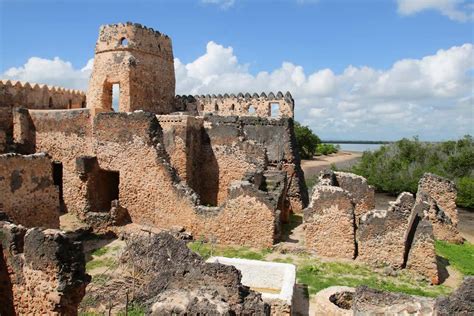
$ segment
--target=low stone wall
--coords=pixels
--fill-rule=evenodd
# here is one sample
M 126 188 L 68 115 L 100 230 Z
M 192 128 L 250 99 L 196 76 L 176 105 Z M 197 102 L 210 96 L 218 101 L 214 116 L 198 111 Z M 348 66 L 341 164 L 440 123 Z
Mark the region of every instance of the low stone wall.
M 77 315 L 78 306 L 84 296 L 86 287 L 91 278 L 85 273 L 85 260 L 80 243 L 75 243 L 59 230 L 50 229 L 44 230 L 37 228 L 28 229 L 6 222 L 0 222 L 0 248 L 1 252 L 0 261 L 0 286 L 0 296 L 2 300 L 0 307 L 0 315 Z
M 306 247 L 315 251 L 319 256 L 328 257 L 354 259 L 356 250 L 355 241 L 354 205 L 348 193 L 339 187 L 324 185 L 318 185 L 313 190 L 313 194 L 310 204 L 304 211 L 305 235 Z
M 59 188 L 53 184 L 53 168 L 51 158 L 46 154 L 40 153 L 31 155 L 7 154 L 0 155 L 0 211 L 5 213 L 12 222 L 29 227 L 41 226 L 48 228 L 59 228 L 59 209 L 60 205 L 59 196 Z

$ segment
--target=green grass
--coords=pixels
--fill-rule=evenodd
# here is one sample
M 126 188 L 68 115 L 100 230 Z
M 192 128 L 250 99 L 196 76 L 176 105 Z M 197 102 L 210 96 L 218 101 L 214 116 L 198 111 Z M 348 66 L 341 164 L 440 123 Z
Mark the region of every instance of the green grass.
M 458 245 L 449 243 L 444 241 L 436 240 L 435 245 L 436 253 L 440 256 L 448 260 L 451 265 L 465 275 L 474 275 L 474 245 L 468 242 Z
M 97 268 L 104 267 L 109 268 L 113 268 L 117 266 L 117 265 L 116 261 L 112 258 L 106 258 L 102 259 L 94 259 L 86 263 L 86 271 L 89 271 Z
M 139 305 L 135 304 L 132 304 L 132 305 L 128 307 L 128 310 L 127 315 L 130 316 L 140 316 L 145 315 L 145 309 Z M 122 311 L 118 313 L 118 316 L 124 316 L 126 315 L 125 311 Z
M 110 248 L 106 247 L 103 247 L 99 248 L 93 251 L 92 254 L 94 256 L 100 256 L 104 255 L 111 250 Z
M 305 182 L 306 184 L 306 186 L 309 192 L 311 192 L 312 188 L 315 186 L 318 181 L 318 175 L 313 175 L 315 176 L 308 177 Z
M 221 246 L 217 245 L 213 247 L 211 244 L 200 241 L 196 241 L 194 242 L 188 243 L 188 247 L 193 251 L 197 253 L 202 257 L 206 259 L 212 256 L 219 256 L 235 258 L 240 258 L 258 260 L 263 260 L 265 256 L 272 251 L 269 249 L 257 250 L 253 250 L 247 247 L 243 247 Z
M 375 272 L 366 265 L 330 262 L 323 262 L 316 260 L 312 260 L 303 263 L 298 266 L 297 273 L 298 283 L 308 284 L 309 293 L 314 294 L 325 288 L 337 285 L 355 287 L 362 285 L 368 286 L 372 288 L 415 295 L 434 297 L 441 295 L 447 294 L 452 290 L 444 286 L 431 286 L 425 281 L 417 281 L 405 271 L 400 272 L 400 275 L 396 277 L 386 276 L 380 273 Z

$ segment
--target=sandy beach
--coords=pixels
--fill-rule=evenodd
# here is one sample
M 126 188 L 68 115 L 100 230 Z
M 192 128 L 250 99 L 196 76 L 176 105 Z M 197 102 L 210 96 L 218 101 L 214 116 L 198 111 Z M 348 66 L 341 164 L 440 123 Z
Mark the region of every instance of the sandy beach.
M 316 156 L 310 160 L 302 160 L 302 168 L 305 174 L 305 178 L 309 179 L 314 177 L 318 175 L 320 171 L 329 168 L 334 163 L 338 169 L 347 169 L 359 161 L 360 157 L 362 156 L 362 152 L 340 151 L 340 152 L 333 154 L 325 156 Z

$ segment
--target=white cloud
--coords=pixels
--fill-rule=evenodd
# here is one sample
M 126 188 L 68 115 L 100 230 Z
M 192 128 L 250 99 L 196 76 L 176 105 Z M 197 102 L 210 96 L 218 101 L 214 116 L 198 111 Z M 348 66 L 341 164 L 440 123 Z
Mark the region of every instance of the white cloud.
M 201 2 L 207 4 L 211 4 L 216 5 L 223 9 L 227 9 L 231 7 L 235 4 L 235 0 L 201 0 Z
M 442 14 L 453 20 L 464 22 L 471 20 L 473 20 L 473 6 L 469 2 L 469 0 L 401 0 L 397 0 L 398 6 L 398 12 L 403 15 L 412 15 L 425 10 L 434 10 L 438 11 Z
M 343 72 L 336 74 L 330 69 L 323 69 L 307 74 L 303 67 L 290 62 L 283 62 L 278 69 L 251 74 L 248 65 L 240 62 L 231 47 L 225 47 L 212 41 L 207 44 L 205 54 L 186 64 L 175 58 L 176 94 L 238 93 L 290 91 L 295 99 L 296 119 L 309 126 L 323 138 L 340 139 L 395 139 L 417 135 L 424 139 L 438 139 L 455 138 L 468 133 L 474 134 L 474 45 L 466 44 L 445 49 L 419 59 L 403 59 L 396 62 L 387 70 L 379 70 L 367 66 L 359 67 L 349 65 Z M 23 66 L 9 69 L 2 74 L 2 78 L 86 89 L 92 66 L 92 59 L 81 69 L 75 69 L 72 64 L 57 58 L 51 60 L 32 57 Z
M 38 57 L 31 57 L 23 66 L 10 68 L 2 74 L 2 78 L 18 80 L 28 82 L 45 84 L 73 89 L 86 90 L 91 72 L 92 71 L 93 59 L 90 59 L 82 69 L 75 69 L 71 63 L 56 57 L 52 60 Z

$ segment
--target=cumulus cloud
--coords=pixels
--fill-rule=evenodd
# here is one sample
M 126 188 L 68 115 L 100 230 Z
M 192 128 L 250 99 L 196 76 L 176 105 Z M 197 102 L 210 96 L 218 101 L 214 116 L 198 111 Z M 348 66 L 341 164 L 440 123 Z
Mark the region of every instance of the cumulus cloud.
M 93 59 L 90 59 L 84 67 L 80 69 L 75 69 L 72 64 L 57 57 L 51 60 L 38 57 L 31 57 L 23 66 L 10 68 L 2 74 L 2 78 L 18 80 L 28 82 L 45 84 L 73 89 L 86 90 L 88 82 L 92 69 L 93 63 Z
M 397 0 L 398 6 L 398 12 L 403 15 L 412 15 L 425 10 L 435 10 L 446 16 L 451 19 L 456 21 L 465 22 L 473 19 L 473 6 L 468 1 L 464 0 Z
M 366 66 L 348 66 L 340 74 L 328 69 L 322 69 L 307 74 L 303 66 L 287 61 L 283 62 L 280 67 L 271 71 L 252 73 L 248 65 L 239 61 L 232 48 L 223 46 L 211 41 L 207 44 L 205 53 L 189 63 L 183 63 L 176 57 L 175 62 L 177 94 L 191 94 L 255 92 L 291 92 L 295 100 L 296 119 L 309 126 L 323 138 L 340 139 L 395 139 L 417 135 L 423 139 L 434 140 L 460 137 L 465 134 L 474 134 L 474 76 L 474 45 L 470 44 L 443 49 L 420 59 L 403 59 L 396 62 L 388 69 L 382 70 Z M 50 84 L 73 88 L 86 89 L 92 66 L 92 59 L 82 69 L 75 69 L 71 63 L 57 58 L 51 60 L 33 57 L 20 67 L 11 68 L 2 74 L 3 78 Z

